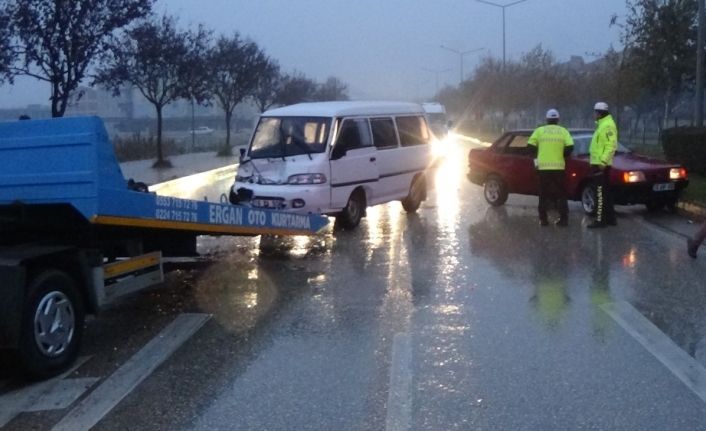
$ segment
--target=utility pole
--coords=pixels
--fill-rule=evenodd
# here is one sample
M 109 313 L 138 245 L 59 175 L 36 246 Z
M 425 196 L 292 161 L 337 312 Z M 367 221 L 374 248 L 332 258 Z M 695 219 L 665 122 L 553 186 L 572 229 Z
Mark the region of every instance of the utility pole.
M 492 2 L 488 0 L 475 0 L 478 2 L 493 6 L 498 7 L 502 9 L 502 31 L 503 55 L 502 78 L 503 87 L 505 87 L 506 79 L 506 31 L 505 12 L 506 8 L 522 3 L 529 0 L 518 0 L 508 4 L 500 4 Z M 503 108 L 503 131 L 505 131 L 506 123 L 506 117 L 507 113 L 505 108 Z
M 505 70 L 506 60 L 506 32 L 505 13 L 505 9 L 512 6 L 513 6 L 524 2 L 528 0 L 520 0 L 507 4 L 503 5 L 495 3 L 490 1 L 484 0 L 475 0 L 477 1 L 489 5 L 501 8 L 502 10 L 502 16 L 503 50 L 503 74 Z
M 706 0 L 698 0 L 698 26 L 697 47 L 696 84 L 695 107 L 695 125 L 699 127 L 703 126 L 704 116 L 704 42 L 706 30 Z
M 467 54 L 479 51 L 484 49 L 486 48 L 479 48 L 462 52 L 442 45 L 440 48 L 447 50 L 456 54 L 459 55 L 460 59 L 460 81 L 459 85 L 463 84 L 464 78 L 464 65 L 463 56 Z

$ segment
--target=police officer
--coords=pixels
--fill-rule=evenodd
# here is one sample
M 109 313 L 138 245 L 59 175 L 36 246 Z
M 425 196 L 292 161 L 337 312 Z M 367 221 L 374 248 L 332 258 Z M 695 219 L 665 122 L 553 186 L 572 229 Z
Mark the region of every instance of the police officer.
M 547 125 L 539 127 L 533 132 L 528 141 L 528 145 L 534 147 L 536 154 L 536 163 L 538 172 L 539 188 L 539 200 L 538 211 L 541 226 L 548 226 L 547 210 L 549 202 L 556 202 L 560 217 L 555 224 L 561 227 L 568 227 L 568 207 L 565 184 L 565 158 L 572 153 L 574 144 L 569 132 L 563 127 L 558 125 L 559 117 L 558 110 L 550 109 L 546 115 Z
M 608 104 L 599 101 L 594 107 L 597 127 L 589 148 L 591 167 L 595 175 L 597 198 L 597 213 L 596 220 L 589 224 L 587 228 L 603 228 L 609 225 L 616 226 L 617 222 L 614 211 L 612 194 L 610 186 L 610 173 L 614 155 L 617 149 L 618 136 L 616 124 L 610 114 Z

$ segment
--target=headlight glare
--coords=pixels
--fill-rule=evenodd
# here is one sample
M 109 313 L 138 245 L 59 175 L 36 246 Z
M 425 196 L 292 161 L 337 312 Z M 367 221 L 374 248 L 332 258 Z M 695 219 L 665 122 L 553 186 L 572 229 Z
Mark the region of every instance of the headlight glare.
M 687 177 L 687 172 L 685 168 L 674 168 L 670 169 L 670 179 L 674 180 L 683 179 Z
M 645 181 L 645 177 L 643 172 L 639 171 L 629 171 L 631 172 L 627 172 L 623 173 L 623 181 L 626 183 L 632 183 L 641 182 Z

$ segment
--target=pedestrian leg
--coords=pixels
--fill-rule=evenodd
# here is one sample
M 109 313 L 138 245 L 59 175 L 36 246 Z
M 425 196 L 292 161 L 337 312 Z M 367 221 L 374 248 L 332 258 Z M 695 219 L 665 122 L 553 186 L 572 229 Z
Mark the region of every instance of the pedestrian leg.
M 605 219 L 606 201 L 605 203 L 606 183 L 606 177 L 604 172 L 598 166 L 592 165 L 595 173 L 596 191 L 596 220 L 589 224 L 586 228 L 602 228 L 607 226 Z
M 557 171 L 555 178 L 555 186 L 556 194 L 558 202 L 557 205 L 560 217 L 557 223 L 558 226 L 568 226 L 568 220 L 569 214 L 568 203 L 566 195 L 565 180 L 565 171 Z
M 687 239 L 687 251 L 690 257 L 695 258 L 697 257 L 697 252 L 699 247 L 703 242 L 706 238 L 706 220 L 701 225 L 696 233 L 692 237 Z
M 541 226 L 548 226 L 548 216 L 547 212 L 548 208 L 548 196 L 550 192 L 550 185 L 546 173 L 547 172 L 538 171 L 539 195 L 538 211 Z
M 614 209 L 613 190 L 610 181 L 611 166 L 606 166 L 603 171 L 604 191 L 604 222 L 609 225 L 613 226 L 617 225 L 617 220 Z

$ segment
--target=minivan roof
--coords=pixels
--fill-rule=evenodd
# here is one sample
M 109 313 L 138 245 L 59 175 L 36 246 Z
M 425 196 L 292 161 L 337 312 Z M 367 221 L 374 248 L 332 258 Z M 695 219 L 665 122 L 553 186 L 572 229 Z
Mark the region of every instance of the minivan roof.
M 269 110 L 263 113 L 262 116 L 300 116 L 333 117 L 363 115 L 382 115 L 405 114 L 424 114 L 425 112 L 423 108 L 420 104 L 408 102 L 366 101 L 333 101 L 331 102 L 324 102 L 302 103 Z

